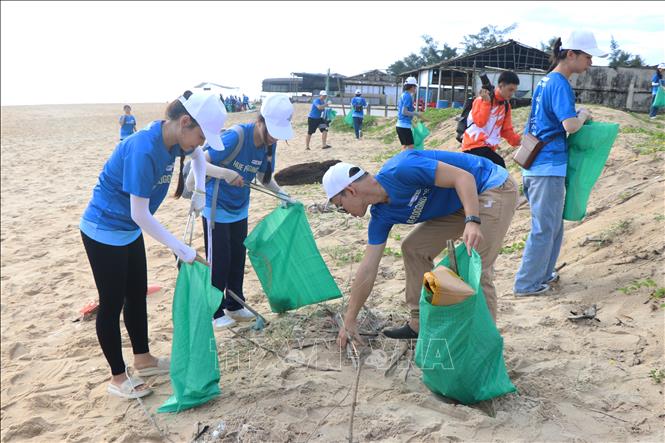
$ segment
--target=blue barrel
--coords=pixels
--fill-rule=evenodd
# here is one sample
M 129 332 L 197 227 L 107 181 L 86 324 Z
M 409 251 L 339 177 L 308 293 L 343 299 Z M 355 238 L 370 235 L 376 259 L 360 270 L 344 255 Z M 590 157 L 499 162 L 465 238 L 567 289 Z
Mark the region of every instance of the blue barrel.
M 438 100 L 437 107 L 438 108 L 448 108 L 449 104 L 450 103 L 446 100 Z
M 453 108 L 458 109 L 459 109 L 463 108 L 463 104 L 460 102 L 454 101 L 453 104 Z

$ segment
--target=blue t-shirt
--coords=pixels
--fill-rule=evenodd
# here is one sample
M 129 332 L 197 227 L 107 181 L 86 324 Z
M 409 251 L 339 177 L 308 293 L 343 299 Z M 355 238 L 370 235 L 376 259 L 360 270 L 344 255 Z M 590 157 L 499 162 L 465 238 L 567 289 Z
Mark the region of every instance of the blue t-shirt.
M 400 98 L 398 105 L 398 110 L 397 127 L 408 128 L 412 128 L 412 122 L 413 116 L 407 116 L 403 114 L 403 110 L 405 109 L 411 112 L 415 111 L 413 96 L 409 92 L 405 91 Z
M 371 217 L 368 228 L 368 243 L 374 245 L 385 243 L 393 224 L 413 224 L 452 214 L 463 207 L 455 189 L 435 187 L 435 173 L 439 161 L 466 170 L 474 176 L 478 194 L 503 184 L 508 176 L 508 172 L 488 159 L 463 153 L 431 150 L 418 151 L 408 150 L 400 153 L 388 160 L 375 177 L 389 196 L 389 202 L 373 205 L 370 211 Z
M 352 97 L 351 104 L 353 110 L 352 117 L 357 117 L 362 118 L 364 117 L 364 107 L 368 105 L 367 104 L 366 100 L 362 97 L 357 96 L 353 98 Z M 356 110 L 356 106 L 360 106 L 363 108 L 359 111 Z
M 246 185 L 253 180 L 258 172 L 266 173 L 268 169 L 267 152 L 266 147 L 256 147 L 253 135 L 255 123 L 238 125 L 244 130 L 243 147 L 233 161 L 227 167 L 221 164 L 234 150 L 238 142 L 238 135 L 232 130 L 227 130 L 222 133 L 222 141 L 225 147 L 225 151 L 208 150 L 212 164 L 234 170 L 242 176 Z M 230 185 L 225 180 L 219 180 L 219 188 L 216 206 L 215 221 L 219 223 L 231 223 L 247 218 L 250 199 L 250 190 L 248 186 L 239 187 Z M 208 181 L 206 187 L 206 207 L 202 213 L 209 221 L 215 179 Z M 274 171 L 276 152 L 276 144 L 272 145 L 273 157 L 270 172 Z
M 311 109 L 309 115 L 310 118 L 321 118 L 322 114 L 323 111 L 318 109 L 317 106 L 320 106 L 324 104 L 324 103 L 320 98 L 316 98 L 312 103 Z
M 141 230 L 131 218 L 130 194 L 149 199 L 149 213 L 154 214 L 166 197 L 173 172 L 175 158 L 182 153 L 180 146 L 175 144 L 169 151 L 165 146 L 162 135 L 162 121 L 154 121 L 147 127 L 139 131 L 134 135 L 119 143 L 104 166 L 93 191 L 92 199 L 83 214 L 80 226 L 84 233 L 95 240 L 106 244 L 118 246 L 129 244 L 140 236 Z
M 132 115 L 126 115 L 126 114 L 120 117 L 124 119 L 123 124 L 120 129 L 120 139 L 122 140 L 126 137 L 133 134 L 136 123 L 135 117 Z
M 659 78 L 658 74 L 654 74 L 651 81 L 652 81 L 652 95 L 656 95 L 658 91 L 658 87 L 665 86 L 665 78 Z
M 530 132 L 542 141 L 549 141 L 537 155 L 532 165 L 528 170 L 522 169 L 523 176 L 566 176 L 568 155 L 565 130 L 562 123 L 566 119 L 576 117 L 575 98 L 573 91 L 566 77 L 559 73 L 553 72 L 541 79 L 536 88 L 533 95 L 531 113 L 529 123 L 524 133 Z

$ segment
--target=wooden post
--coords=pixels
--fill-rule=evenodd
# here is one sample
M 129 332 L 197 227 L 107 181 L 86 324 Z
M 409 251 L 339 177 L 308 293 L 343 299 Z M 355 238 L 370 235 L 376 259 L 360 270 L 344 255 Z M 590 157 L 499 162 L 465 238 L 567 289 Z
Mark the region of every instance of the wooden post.
M 437 108 L 438 106 L 438 101 L 441 100 L 441 86 L 442 70 L 440 66 L 439 68 L 438 89 L 437 98 Z
M 454 72 L 455 71 L 451 70 L 451 96 L 450 107 L 453 107 L 454 95 Z
M 337 77 L 338 90 L 341 96 L 341 100 L 343 115 L 346 116 L 346 114 L 344 102 L 344 93 L 341 88 L 341 84 L 340 79 L 341 78 Z
M 388 105 L 386 101 L 384 111 L 384 116 L 387 117 L 388 117 Z
M 424 110 L 426 111 L 428 107 L 429 95 L 429 91 L 430 77 L 431 69 L 429 69 L 425 72 L 427 72 L 426 77 L 426 88 L 424 104 Z
M 368 103 L 367 108 L 367 112 L 368 114 L 366 115 L 371 115 L 371 103 Z
M 633 76 L 630 85 L 628 89 L 626 104 L 626 109 L 631 111 L 633 107 L 634 93 L 635 86 L 636 76 Z
M 468 93 L 469 74 L 468 71 L 465 71 L 465 80 L 464 99 L 466 104 L 466 100 L 469 98 Z

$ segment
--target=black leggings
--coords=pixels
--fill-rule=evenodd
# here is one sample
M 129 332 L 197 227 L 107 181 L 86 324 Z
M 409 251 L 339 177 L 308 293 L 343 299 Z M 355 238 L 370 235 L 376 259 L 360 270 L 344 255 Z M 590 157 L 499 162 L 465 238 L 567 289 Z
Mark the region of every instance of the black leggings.
M 147 283 L 147 272 L 145 248 L 142 235 L 126 246 L 112 246 L 98 242 L 81 232 L 83 242 L 93 273 L 99 296 L 99 309 L 96 320 L 96 329 L 99 343 L 114 375 L 125 373 L 125 365 L 122 353 L 120 328 L 119 324 L 120 312 L 123 311 L 124 322 L 131 341 L 134 354 L 149 353 L 146 299 Z
M 502 157 L 489 147 L 485 146 L 464 151 L 463 152 L 474 155 L 486 158 L 490 160 L 494 163 L 504 168 L 505 170 L 506 166 L 504 160 Z
M 213 242 L 212 263 L 212 284 L 223 293 L 228 288 L 244 301 L 243 288 L 246 249 L 244 244 L 248 231 L 248 218 L 232 223 L 215 223 L 212 233 Z M 224 309 L 231 311 L 239 310 L 243 307 L 230 296 L 225 296 L 220 306 L 214 314 L 214 318 L 219 318 L 225 315 Z M 205 248 L 207 257 L 208 250 L 207 219 L 202 217 L 203 223 Z

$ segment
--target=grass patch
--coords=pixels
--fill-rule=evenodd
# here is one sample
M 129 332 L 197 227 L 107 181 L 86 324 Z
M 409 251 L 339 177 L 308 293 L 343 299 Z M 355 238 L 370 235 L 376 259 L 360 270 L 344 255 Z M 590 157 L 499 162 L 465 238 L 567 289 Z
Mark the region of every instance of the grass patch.
M 330 123 L 330 130 L 336 132 L 354 133 L 354 129 L 353 126 L 350 126 L 345 123 L 345 117 L 340 114 Z M 368 133 L 374 131 L 379 125 L 379 118 L 374 116 L 364 116 L 363 120 L 362 129 L 363 133 Z
M 665 132 L 663 128 L 653 129 L 641 127 L 628 126 L 620 128 L 620 132 L 624 134 L 638 134 L 642 136 L 640 143 L 636 145 L 633 149 L 638 155 L 646 155 L 661 152 L 665 152 Z
M 381 141 L 385 144 L 390 145 L 396 143 L 398 139 L 396 131 L 391 131 L 381 136 Z
M 633 293 L 637 291 L 643 287 L 651 288 L 657 286 L 656 282 L 650 278 L 642 280 L 635 280 L 626 286 L 616 289 L 619 291 L 627 295 L 628 294 Z
M 661 384 L 662 382 L 665 378 L 665 371 L 661 369 L 652 369 L 649 374 L 649 376 L 655 384 Z
M 599 238 L 601 245 L 605 245 L 611 243 L 618 237 L 622 235 L 630 233 L 632 230 L 632 220 L 627 219 L 625 220 L 619 221 L 600 233 Z
M 397 258 L 401 258 L 402 257 L 402 253 L 400 250 L 394 249 L 390 247 L 387 247 L 384 249 L 383 256 L 392 256 Z
M 365 117 L 374 119 L 375 124 L 363 129 L 365 133 L 369 135 L 376 134 L 385 130 L 389 128 L 394 132 L 394 128 L 396 123 L 396 118 L 382 118 L 371 116 Z
M 660 214 L 660 215 L 655 216 L 654 219 L 655 221 L 660 222 L 665 220 L 665 215 Z
M 438 125 L 442 122 L 448 120 L 461 114 L 462 109 L 450 108 L 429 108 L 423 113 L 423 117 L 427 120 L 425 123 L 428 128 L 432 129 Z
M 363 251 L 356 250 L 355 248 L 338 245 L 333 247 L 323 248 L 322 251 L 328 254 L 335 263 L 336 266 L 344 266 L 351 263 L 357 263 L 361 261 L 364 255 Z
M 382 163 L 402 151 L 401 147 L 397 147 L 399 148 L 391 149 L 389 150 L 379 154 L 375 155 L 372 160 L 378 163 Z
M 502 254 L 511 254 L 515 252 L 523 250 L 525 248 L 525 244 L 527 239 L 526 235 L 522 237 L 522 240 L 515 242 L 510 245 L 505 246 L 501 248 L 499 253 Z
M 433 147 L 434 148 L 439 147 L 444 144 L 444 139 L 432 138 L 425 142 L 425 145 L 429 147 Z

